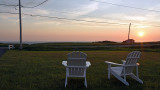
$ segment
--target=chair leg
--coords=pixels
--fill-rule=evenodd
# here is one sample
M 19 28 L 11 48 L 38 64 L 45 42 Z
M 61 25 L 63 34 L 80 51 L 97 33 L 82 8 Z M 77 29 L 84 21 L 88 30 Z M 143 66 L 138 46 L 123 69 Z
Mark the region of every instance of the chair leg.
M 110 71 L 111 65 L 109 63 L 108 68 L 108 78 L 110 81 L 111 69 Z
M 126 85 L 129 86 L 129 83 L 124 79 L 123 78 L 112 71 L 111 70 L 112 75 L 116 76 L 115 77 Z
M 86 89 L 87 87 L 87 81 L 85 76 L 85 82 L 84 82 Z
M 129 76 L 131 76 L 131 77 L 140 83 L 143 84 L 143 81 L 133 74 Z
M 110 81 L 110 73 L 111 75 L 109 68 L 108 70 L 108 78 Z
M 65 83 L 65 87 L 66 89 L 67 81 L 67 77 L 66 75 Z

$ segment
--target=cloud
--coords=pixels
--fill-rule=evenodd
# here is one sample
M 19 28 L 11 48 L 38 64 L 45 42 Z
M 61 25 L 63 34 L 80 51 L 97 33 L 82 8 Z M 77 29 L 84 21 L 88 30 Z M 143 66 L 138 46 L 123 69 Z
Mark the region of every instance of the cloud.
M 37 14 L 48 15 L 49 15 L 49 11 L 40 9 L 38 9 L 33 12 L 33 13 Z
M 68 17 L 77 17 L 83 15 L 85 15 L 89 13 L 93 12 L 98 9 L 98 5 L 100 5 L 96 2 L 91 2 L 89 3 L 84 5 L 80 4 L 82 5 L 77 5 L 79 6 L 68 10 L 65 9 L 61 11 L 64 12 L 63 15 L 67 16 Z M 65 12 L 66 12 L 67 13 L 65 13 Z
M 67 10 L 71 12 L 69 13 L 74 13 L 69 15 L 72 17 L 76 17 L 86 15 L 95 11 L 97 11 L 101 8 L 106 9 L 112 7 L 112 5 L 108 5 L 94 1 L 90 1 L 88 4 L 82 5 L 82 4 L 77 8 L 71 9 L 73 10 Z M 118 0 L 114 1 L 114 3 L 117 3 L 121 1 L 122 0 Z M 105 3 L 105 0 L 100 0 L 103 2 L 104 1 Z M 112 1 L 113 3 L 113 0 L 108 0 L 111 2 Z
M 48 25 L 60 25 L 64 23 L 61 21 L 49 20 L 45 20 L 40 22 L 38 21 L 39 22 L 34 22 L 34 25 L 39 25 L 37 26 L 41 25 L 45 25 L 43 26 Z
M 51 13 L 47 10 L 41 9 L 23 9 L 23 12 L 26 13 L 34 14 L 43 15 L 49 15 Z
M 80 16 L 80 15 L 84 15 L 94 11 L 98 9 L 98 3 L 94 3 L 96 2 L 92 3 L 91 3 L 87 5 L 83 5 L 79 7 L 81 8 L 78 8 L 74 9 L 79 11 L 73 11 L 73 13 L 74 13 Z
M 3 23 L 3 21 L 16 22 L 17 22 L 18 18 L 18 14 L 13 14 L 15 15 L 9 14 L 0 14 L 0 18 L 2 22 L 0 22 L 1 23 Z

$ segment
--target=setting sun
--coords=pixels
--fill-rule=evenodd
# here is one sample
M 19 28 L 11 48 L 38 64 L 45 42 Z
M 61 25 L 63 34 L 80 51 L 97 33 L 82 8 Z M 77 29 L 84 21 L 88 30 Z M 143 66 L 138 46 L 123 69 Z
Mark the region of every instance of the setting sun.
M 137 34 L 141 37 L 144 36 L 144 32 L 140 32 Z

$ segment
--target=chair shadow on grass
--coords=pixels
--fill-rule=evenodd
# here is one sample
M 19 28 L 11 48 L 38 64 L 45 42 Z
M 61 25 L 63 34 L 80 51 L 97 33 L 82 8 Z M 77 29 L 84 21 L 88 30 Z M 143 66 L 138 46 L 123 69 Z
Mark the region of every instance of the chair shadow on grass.
M 87 88 L 84 86 L 84 78 L 77 78 L 73 77 L 75 78 L 71 77 L 69 78 L 68 79 L 68 86 L 66 86 L 66 90 L 67 89 L 71 90 L 69 89 L 72 88 L 72 90 L 77 90 L 82 89 L 83 90 Z

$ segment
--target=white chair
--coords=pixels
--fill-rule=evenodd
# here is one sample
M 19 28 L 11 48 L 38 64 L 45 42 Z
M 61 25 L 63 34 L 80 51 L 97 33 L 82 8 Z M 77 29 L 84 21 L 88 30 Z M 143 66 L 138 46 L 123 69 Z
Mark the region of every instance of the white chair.
M 86 62 L 87 56 L 88 55 L 82 52 L 76 51 L 69 53 L 68 56 L 68 60 L 67 61 L 63 61 L 62 63 L 66 68 L 66 73 L 65 88 L 67 84 L 67 81 L 68 77 L 83 77 L 85 79 L 84 84 L 86 87 L 87 88 L 86 72 L 87 67 L 89 67 L 91 65 L 89 61 Z
M 141 52 L 139 51 L 134 51 L 130 53 L 129 53 L 126 59 L 127 60 L 122 60 L 123 64 L 119 64 L 107 61 L 104 62 L 108 64 L 108 79 L 110 79 L 110 76 L 111 74 L 115 76 L 115 77 L 126 85 L 129 86 L 129 84 L 126 80 L 126 75 L 129 75 L 130 76 L 137 81 L 142 84 L 143 84 L 143 82 L 140 78 L 139 80 L 138 71 L 138 66 L 141 64 L 137 63 L 141 55 Z M 136 75 L 133 74 L 133 71 L 136 66 Z M 111 67 L 111 65 L 117 65 L 120 67 Z
M 14 49 L 15 48 L 14 45 L 11 44 L 9 45 L 8 46 L 9 51 L 10 49 Z

